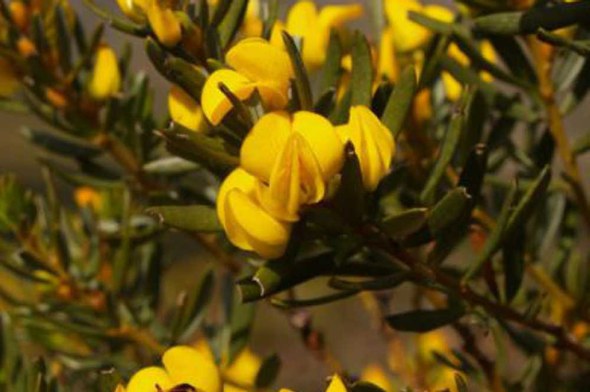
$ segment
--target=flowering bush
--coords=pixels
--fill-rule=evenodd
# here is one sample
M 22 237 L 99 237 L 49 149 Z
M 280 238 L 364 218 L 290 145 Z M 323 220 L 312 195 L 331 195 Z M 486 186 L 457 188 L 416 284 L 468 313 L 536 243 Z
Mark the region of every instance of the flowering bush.
M 590 213 L 583 154 L 590 150 L 589 134 L 578 135 L 576 118 L 588 104 L 590 85 L 590 1 L 458 0 L 454 4 L 402 0 L 317 4 L 312 1 L 244 0 L 119 0 L 112 2 L 53 0 L 0 0 L 0 107 L 9 112 L 24 113 L 45 123 L 45 129 L 24 128 L 23 135 L 38 150 L 45 191 L 31 191 L 10 173 L 0 175 L 0 315 L 1 327 L 0 384 L 3 390 L 44 391 L 210 392 L 324 390 L 331 392 L 423 390 L 452 391 L 589 390 L 590 352 L 588 240 Z M 286 356 L 290 342 L 271 347 L 269 332 L 285 328 L 259 314 L 268 303 L 285 318 L 311 356 Z M 335 321 L 330 328 L 314 322 L 317 308 L 326 309 L 351 296 L 344 309 L 351 322 L 370 320 L 340 343 L 330 335 L 344 326 Z M 144 44 L 151 75 L 136 71 L 129 45 L 118 45 L 104 29 L 114 30 Z M 380 347 L 368 359 L 358 344 L 363 336 L 376 337 Z M 320 380 L 295 369 L 310 360 L 325 377 Z M 149 80 L 161 75 L 170 87 L 166 98 Z M 92 32 L 77 14 L 91 11 L 97 26 Z M 190 256 L 190 266 L 178 259 Z M 167 102 L 165 114 L 157 105 Z

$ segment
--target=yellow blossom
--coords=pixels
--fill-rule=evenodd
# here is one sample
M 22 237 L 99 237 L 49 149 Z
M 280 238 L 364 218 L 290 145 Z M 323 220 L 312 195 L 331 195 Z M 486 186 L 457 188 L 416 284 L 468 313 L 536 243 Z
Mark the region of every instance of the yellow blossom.
M 262 363 L 261 359 L 250 349 L 247 347 L 241 351 L 228 367 L 223 370 L 224 379 L 226 380 L 223 391 L 226 392 L 248 392 L 249 389 L 253 389 L 259 371 Z M 248 389 L 244 389 L 237 386 L 249 387 Z
M 375 189 L 383 177 L 388 173 L 395 151 L 395 143 L 391 133 L 380 121 L 370 109 L 364 106 L 355 106 L 350 109 L 350 116 L 347 124 L 337 127 L 339 133 L 344 141 L 351 141 L 355 148 L 356 153 L 358 157 L 363 177 L 363 182 L 365 189 L 371 191 Z
M 431 31 L 409 19 L 409 12 L 423 13 L 430 17 L 446 22 L 451 22 L 454 18 L 454 14 L 448 9 L 444 7 L 436 5 L 423 6 L 418 0 L 384 0 L 385 11 L 390 27 L 393 31 L 393 37 L 396 49 L 401 52 L 407 52 L 412 51 L 424 45 L 432 35 Z
M 191 130 L 198 132 L 203 132 L 207 130 L 207 125 L 201 106 L 187 93 L 180 86 L 173 85 L 168 96 L 168 105 L 170 116 L 173 121 Z
M 386 392 L 393 392 L 394 390 L 390 379 L 383 368 L 383 367 L 378 364 L 374 363 L 367 366 L 365 368 L 361 374 L 360 379 L 363 381 L 369 382 L 381 388 Z
M 263 28 L 263 23 L 259 16 L 260 4 L 259 0 L 249 0 L 245 16 L 242 27 L 242 31 L 246 37 L 261 37 Z
M 117 3 L 122 12 L 129 18 L 134 21 L 139 22 L 143 22 L 145 19 L 145 11 L 147 10 L 148 0 L 117 0 Z
M 330 33 L 331 29 L 341 27 L 347 22 L 359 18 L 363 13 L 363 7 L 359 4 L 343 5 L 329 5 L 324 7 L 319 11 L 313 1 L 303 0 L 296 3 L 290 10 L 287 17 L 286 26 L 286 30 L 289 34 L 303 38 L 303 51 L 302 56 L 306 67 L 313 69 L 322 65 L 325 61 L 327 48 L 329 43 Z
M 99 192 L 97 192 L 94 188 L 86 186 L 76 188 L 74 193 L 74 197 L 76 204 L 80 207 L 87 207 L 89 206 L 96 210 L 100 209 L 102 202 L 102 198 Z
M 0 97 L 6 97 L 10 96 L 15 93 L 19 86 L 19 81 L 15 72 L 11 64 L 6 60 L 0 57 Z
M 317 203 L 324 198 L 326 191 L 326 184 L 342 167 L 344 155 L 343 143 L 331 123 L 323 117 L 312 112 L 300 111 L 291 116 L 286 112 L 272 112 L 262 117 L 247 136 L 242 146 L 240 158 L 242 167 L 269 186 L 260 189 L 261 199 L 265 208 L 281 220 L 294 221 L 299 218 L 298 212 L 301 205 Z
M 182 38 L 182 32 L 181 23 L 174 13 L 174 11 L 165 0 L 146 0 L 148 1 L 146 12 L 151 28 L 158 39 L 162 44 L 168 47 L 174 47 Z
M 462 90 L 462 85 L 451 75 L 447 72 L 442 72 L 442 79 L 447 98 L 452 101 L 456 101 L 460 98 Z M 461 51 L 457 45 L 453 43 L 448 47 L 448 55 L 464 66 L 469 66 L 470 62 L 469 58 Z M 496 55 L 492 45 L 489 41 L 483 41 L 480 46 L 481 53 L 484 58 L 492 63 L 496 62 Z M 482 79 L 487 82 L 491 82 L 493 78 L 488 72 L 481 72 Z
M 104 100 L 114 95 L 119 91 L 121 83 L 121 76 L 117 56 L 113 49 L 105 44 L 101 44 L 97 50 L 96 54 L 96 58 L 92 74 L 88 88 L 90 95 L 97 100 Z
M 209 357 L 198 350 L 187 346 L 176 346 L 167 350 L 163 355 L 162 360 L 164 367 L 157 367 L 153 366 L 142 369 L 133 375 L 126 388 L 126 392 L 157 392 L 161 390 L 168 390 L 180 385 L 184 384 L 202 392 L 222 392 L 222 385 L 220 375 L 216 365 Z
M 230 241 L 239 248 L 249 251 L 254 251 L 264 258 L 271 259 L 279 257 L 284 253 L 291 231 L 291 224 L 278 220 L 270 214 L 262 207 L 258 196 L 260 181 L 239 167 L 231 173 L 224 181 L 220 189 L 217 200 L 217 213 L 220 221 Z
M 290 81 L 293 77 L 293 69 L 288 55 L 285 50 L 275 47 L 265 40 L 260 38 L 250 38 L 241 41 L 226 53 L 226 62 L 234 69 L 224 69 L 214 72 L 206 81 L 202 94 L 202 106 L 207 119 L 214 125 L 219 124 L 227 113 L 232 109 L 232 104 L 225 94 L 219 89 L 219 84 L 224 83 L 231 92 L 240 100 L 247 100 L 256 89 L 259 93 L 263 103 L 268 110 L 283 109 L 288 104 L 288 93 Z
M 9 8 L 11 17 L 17 27 L 22 31 L 23 31 L 27 28 L 29 24 L 30 14 L 29 10 L 25 2 L 21 1 L 11 1 L 9 4 Z

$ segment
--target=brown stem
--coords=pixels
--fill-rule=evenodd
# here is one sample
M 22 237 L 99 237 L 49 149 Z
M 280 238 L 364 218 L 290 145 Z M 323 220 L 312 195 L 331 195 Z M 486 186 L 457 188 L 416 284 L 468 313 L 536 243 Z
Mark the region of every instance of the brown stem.
M 490 300 L 486 297 L 477 293 L 467 285 L 462 283 L 454 277 L 434 267 L 421 262 L 375 227 L 367 227 L 365 232 L 366 238 L 372 239 L 372 243 L 385 251 L 408 266 L 417 280 L 435 282 L 457 295 L 469 304 L 482 307 L 487 313 L 496 318 L 517 323 L 532 330 L 546 334 L 555 339 L 553 345 L 571 352 L 583 359 L 590 361 L 590 348 L 584 346 L 577 341 L 561 326 L 556 325 L 534 318 L 530 318 L 505 305 Z
M 536 63 L 540 96 L 545 108 L 549 129 L 556 143 L 558 152 L 563 163 L 564 170 L 578 205 L 584 218 L 586 225 L 590 228 L 590 204 L 584 190 L 581 173 L 578 165 L 564 126 L 560 110 L 555 97 L 555 87 L 551 76 L 555 51 L 553 47 L 539 40 L 535 37 L 529 37 L 529 45 Z

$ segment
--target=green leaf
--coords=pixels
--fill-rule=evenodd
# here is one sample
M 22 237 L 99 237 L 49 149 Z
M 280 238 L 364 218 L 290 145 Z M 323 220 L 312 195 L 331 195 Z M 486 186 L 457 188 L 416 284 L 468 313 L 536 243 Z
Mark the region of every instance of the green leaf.
M 330 39 L 325 62 L 324 63 L 322 71 L 322 78 L 320 90 L 322 92 L 332 89 L 336 90 L 338 86 L 338 83 L 341 77 L 342 73 L 341 63 L 343 50 L 341 41 L 339 35 L 335 30 L 331 30 L 330 35 Z
M 558 47 L 566 48 L 575 52 L 582 56 L 590 57 L 590 44 L 586 43 L 579 42 L 574 40 L 568 39 L 560 35 L 552 33 L 542 28 L 537 31 L 537 36 L 543 41 Z
M 465 118 L 465 109 L 468 103 L 472 98 L 474 93 L 473 89 L 464 91 L 461 101 L 458 106 L 454 111 L 449 127 L 441 147 L 441 151 L 436 160 L 434 167 L 420 196 L 421 200 L 425 202 L 431 202 L 435 195 L 436 190 L 455 154 L 455 152 L 465 128 L 466 123 Z
M 381 119 L 382 123 L 391 131 L 395 139 L 400 134 L 406 118 L 412 106 L 413 99 L 417 90 L 417 81 L 415 71 L 413 66 L 408 66 L 401 74 L 398 82 L 395 86 L 393 93 L 390 96 Z
M 55 6 L 54 14 L 55 30 L 57 35 L 56 39 L 59 56 L 60 65 L 63 72 L 65 73 L 69 72 L 72 66 L 71 61 L 71 41 L 70 39 L 71 35 L 69 31 L 67 17 L 63 7 L 59 4 Z
M 330 287 L 340 290 L 346 290 L 351 292 L 356 291 L 377 291 L 390 289 L 394 288 L 411 279 L 410 273 L 406 271 L 401 271 L 392 275 L 370 280 L 345 280 L 334 276 L 329 282 Z
M 226 13 L 222 21 L 219 25 L 217 30 L 219 34 L 219 39 L 222 48 L 227 48 L 230 44 L 239 30 L 246 12 L 248 0 L 233 0 L 229 9 Z
M 174 228 L 182 230 L 198 232 L 218 232 L 223 230 L 218 220 L 216 211 L 213 207 L 202 205 L 192 205 L 190 206 L 156 206 L 147 208 L 145 213 L 155 216 L 161 223 Z
M 454 23 L 447 23 L 435 18 L 430 17 L 426 14 L 413 11 L 408 11 L 408 19 L 418 24 L 423 26 L 432 31 L 439 34 L 446 35 L 453 33 L 454 29 Z
M 548 166 L 543 169 L 535 180 L 527 190 L 515 208 L 509 219 L 507 231 L 510 233 L 517 228 L 516 227 L 525 223 L 545 196 L 545 193 L 550 182 L 551 176 L 550 168 Z
M 310 307 L 323 305 L 338 301 L 352 296 L 357 294 L 359 290 L 351 289 L 353 290 L 340 291 L 336 293 L 309 299 L 288 299 L 284 300 L 275 297 L 270 299 L 272 305 L 282 309 L 286 309 L 306 308 Z
M 387 316 L 385 320 L 389 326 L 399 331 L 422 332 L 428 332 L 439 328 L 454 322 L 461 318 L 465 313 L 465 309 L 458 304 L 454 304 L 448 308 L 436 310 L 418 310 L 402 313 L 395 315 Z
M 198 69 L 193 65 L 185 60 L 177 57 L 170 57 L 165 62 L 164 67 L 169 79 L 183 88 L 195 101 L 200 102 L 202 89 L 206 80 L 206 76 Z
M 152 174 L 169 175 L 176 175 L 188 173 L 198 170 L 201 167 L 197 164 L 179 157 L 167 157 L 146 163 L 143 167 L 144 172 Z
M 537 81 L 537 75 L 527 55 L 522 47 L 515 37 L 507 36 L 494 36 L 489 39 L 495 51 L 514 76 L 520 79 L 526 80 L 530 85 L 536 85 Z
M 514 232 L 511 235 L 503 245 L 503 259 L 502 257 L 504 272 L 504 289 L 506 302 L 511 302 L 516 295 L 523 281 L 525 269 L 525 251 L 526 239 L 524 227 L 520 227 Z
M 279 373 L 282 364 L 279 355 L 274 354 L 264 359 L 256 376 L 255 382 L 254 384 L 256 388 L 270 388 L 276 379 Z
M 59 136 L 53 133 L 46 131 L 24 127 L 22 130 L 22 134 L 31 142 L 37 146 L 42 148 L 50 152 L 64 156 L 74 158 L 92 158 L 102 153 L 102 150 L 92 145 L 87 144 L 83 144 L 71 138 Z
M 176 338 L 181 342 L 189 338 L 203 319 L 203 318 L 214 293 L 214 283 L 215 285 L 214 269 L 209 264 L 204 271 L 200 274 L 198 281 L 195 286 L 188 291 L 181 297 L 177 315 L 172 325 L 172 336 Z
M 550 6 L 543 6 L 535 7 L 523 12 L 511 12 L 497 13 L 479 17 L 474 20 L 474 29 L 478 32 L 503 35 L 530 34 L 536 33 L 541 28 L 548 30 L 553 30 L 580 23 L 585 23 L 590 21 L 590 3 L 582 1 L 574 3 L 560 3 Z
M 335 210 L 347 221 L 351 223 L 358 223 L 362 220 L 364 213 L 364 191 L 362 174 L 359 161 L 351 142 L 347 142 L 345 149 L 345 162 L 342 171 L 341 182 L 337 192 L 333 200 Z
M 352 93 L 351 106 L 364 105 L 370 108 L 372 93 L 372 86 L 374 75 L 371 52 L 370 47 L 366 38 L 360 31 L 356 31 L 353 39 L 352 54 L 352 60 L 351 89 Z
M 282 36 L 285 47 L 290 57 L 295 77 L 295 81 L 294 82 L 301 108 L 301 110 L 312 110 L 313 106 L 313 98 L 309 78 L 300 52 L 293 38 L 286 31 L 282 31 Z M 306 45 L 304 41 L 302 45 Z
M 437 237 L 445 233 L 445 231 L 464 215 L 465 212 L 469 207 L 471 196 L 467 193 L 465 188 L 459 187 L 446 194 L 433 208 L 431 211 L 427 221 L 431 232 L 434 237 Z
M 482 250 L 477 256 L 476 260 L 471 263 L 464 277 L 464 281 L 467 281 L 477 274 L 486 261 L 490 260 L 495 253 L 501 246 L 506 236 L 509 218 L 513 210 L 514 202 L 516 198 L 518 188 L 516 184 L 513 184 L 504 202 L 498 219 L 496 225 L 488 237 Z
M 412 208 L 414 209 L 409 209 L 385 218 L 381 223 L 382 229 L 390 236 L 395 238 L 406 236 L 415 232 L 423 226 L 428 217 L 428 210 L 425 208 Z

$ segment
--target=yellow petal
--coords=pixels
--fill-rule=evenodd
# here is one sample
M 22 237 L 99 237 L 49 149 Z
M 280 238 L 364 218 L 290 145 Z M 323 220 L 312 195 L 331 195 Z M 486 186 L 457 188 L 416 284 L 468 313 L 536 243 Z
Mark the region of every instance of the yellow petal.
M 255 251 L 265 258 L 278 258 L 283 253 L 290 234 L 290 225 L 279 221 L 270 215 L 266 211 L 260 204 L 257 198 L 257 189 L 261 185 L 257 179 L 243 169 L 237 168 L 222 183 L 217 200 L 217 211 L 219 219 L 226 232 L 227 236 L 234 245 L 244 250 Z
M 224 369 L 224 377 L 239 385 L 248 386 L 253 387 L 262 363 L 261 359 L 250 349 L 247 347 L 241 351 L 233 361 L 230 366 Z M 224 387 L 224 392 L 228 392 L 225 389 Z
M 193 348 L 186 346 L 176 346 L 167 350 L 162 357 L 162 361 L 174 385 L 188 384 L 199 390 L 206 392 L 221 392 L 222 386 L 220 375 L 216 365 L 205 355 Z
M 226 226 L 225 228 L 229 238 L 233 243 L 233 239 L 237 236 L 240 241 L 245 239 L 245 244 L 234 242 L 236 246 L 241 247 L 245 250 L 252 250 L 259 254 L 262 258 L 271 259 L 278 258 L 284 253 L 290 235 L 291 225 L 280 221 L 268 214 L 256 200 L 248 196 L 239 190 L 233 189 L 228 192 L 225 202 Z
M 147 367 L 134 374 L 128 384 L 126 392 L 157 392 L 157 386 L 164 390 L 171 389 L 174 385 L 168 374 L 164 369 L 157 367 Z
M 393 31 L 391 28 L 384 29 L 381 37 L 379 55 L 379 64 L 378 68 L 380 77 L 384 77 L 390 81 L 397 81 L 399 74 L 399 66 L 397 60 L 394 46 Z
M 393 392 L 394 390 L 391 382 L 388 376 L 385 372 L 382 366 L 377 364 L 373 363 L 364 368 L 362 372 L 360 377 L 362 381 L 369 382 L 379 387 L 387 392 Z
M 275 163 L 287 140 L 291 132 L 291 120 L 288 112 L 272 112 L 263 116 L 255 125 L 245 139 L 242 145 L 240 153 L 240 163 L 243 168 L 263 181 L 268 183 Z
M 243 33 L 246 37 L 261 37 L 263 28 L 263 23 L 260 17 L 260 4 L 259 0 L 249 0 L 247 8 L 246 13 L 243 24 L 241 29 Z
M 182 31 L 180 22 L 175 15 L 173 10 L 165 5 L 162 0 L 149 0 L 149 4 L 147 14 L 150 25 L 159 41 L 164 45 L 168 47 L 173 47 L 182 39 Z
M 145 20 L 145 8 L 147 4 L 145 0 L 141 1 L 133 0 L 117 0 L 117 3 L 122 12 L 130 19 L 137 22 L 141 22 Z
M 293 114 L 293 131 L 299 133 L 306 139 L 318 162 L 321 170 L 324 181 L 328 181 L 341 170 L 344 160 L 344 146 L 340 138 L 335 129 L 329 121 L 320 115 L 311 112 L 301 111 Z
M 223 94 L 219 88 L 221 82 L 226 85 L 235 96 L 241 100 L 245 100 L 250 97 L 255 88 L 252 82 L 245 77 L 234 71 L 226 69 L 222 69 L 214 72 L 207 80 L 203 88 L 201 100 L 202 109 L 208 120 L 214 125 L 218 125 L 232 108 L 232 105 L 228 98 Z
M 395 150 L 395 145 L 393 137 L 389 131 L 372 112 L 371 110 L 364 106 L 353 106 L 350 111 L 350 118 L 348 124 L 337 128 L 344 140 L 350 140 L 353 144 L 360 163 L 363 179 L 364 188 L 371 191 L 377 188 L 380 181 L 388 172 Z
M 282 36 L 282 33 L 286 28 L 285 24 L 281 21 L 278 20 L 273 27 L 271 33 L 270 42 L 272 45 L 285 50 L 284 43 Z
M 328 5 L 322 8 L 319 15 L 319 21 L 323 28 L 334 28 L 341 27 L 345 23 L 360 18 L 363 14 L 363 8 L 361 4 L 353 4 L 351 5 Z
M 432 34 L 427 29 L 415 23 L 408 18 L 409 11 L 421 13 L 425 10 L 422 5 L 418 0 L 385 0 L 385 12 L 390 26 L 393 30 L 395 46 L 398 51 L 405 52 L 414 50 L 423 45 L 429 38 Z
M 168 105 L 170 116 L 173 121 L 191 130 L 200 132 L 206 130 L 206 124 L 201 106 L 188 94 L 179 86 L 173 85 L 168 96 Z
M 287 96 L 290 81 L 293 77 L 293 70 L 289 56 L 286 51 L 273 45 L 267 41 L 261 38 L 249 38 L 241 41 L 229 50 L 226 56 L 227 63 L 238 72 L 253 82 L 259 82 L 274 87 Z
M 96 53 L 96 58 L 92 74 L 88 88 L 91 96 L 98 100 L 103 100 L 117 93 L 120 89 L 121 79 L 117 56 L 116 55 L 112 48 L 104 44 L 99 46 Z
M 301 205 L 317 203 L 324 197 L 326 189 L 318 161 L 306 139 L 299 132 L 293 132 L 285 144 L 275 163 L 268 188 L 263 187 L 260 193 L 262 202 L 266 209 L 274 216 L 286 221 L 295 221 L 299 219 L 299 209 Z
M 442 80 L 446 95 L 449 100 L 454 102 L 458 100 L 462 93 L 463 88 L 461 83 L 456 80 L 452 75 L 447 72 L 442 72 Z
M 347 388 L 342 380 L 338 375 L 334 375 L 326 391 L 327 392 L 347 392 Z
M 288 13 L 286 27 L 287 30 L 291 35 L 303 37 L 313 30 L 317 22 L 318 14 L 316 4 L 312 1 L 302 0 L 304 1 L 299 1 L 291 7 Z
M 0 59 L 0 97 L 6 97 L 10 96 L 15 93 L 19 86 L 19 82 L 13 68 L 8 61 L 4 59 Z

